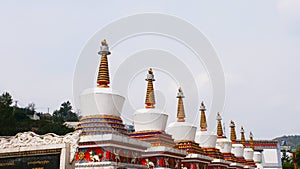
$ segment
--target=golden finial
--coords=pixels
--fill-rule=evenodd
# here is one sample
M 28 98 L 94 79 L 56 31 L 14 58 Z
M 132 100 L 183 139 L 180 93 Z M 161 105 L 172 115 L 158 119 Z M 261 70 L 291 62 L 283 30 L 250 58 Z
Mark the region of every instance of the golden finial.
M 148 71 L 147 78 L 144 80 L 148 81 L 147 90 L 145 102 L 146 105 L 145 108 L 155 108 L 155 98 L 154 94 L 153 81 L 155 81 L 152 69 L 151 67 Z
M 178 120 L 176 121 L 180 122 L 184 122 L 185 120 L 185 115 L 183 101 L 182 97 L 183 99 L 184 97 L 181 87 L 179 87 L 177 96 L 178 100 L 178 104 L 177 115 Z
M 204 102 L 202 100 L 200 108 L 201 113 L 200 124 L 200 130 L 203 131 L 207 131 L 207 125 L 205 113 L 206 109 L 205 108 Z
M 245 140 L 244 129 L 242 125 L 241 129 L 240 133 L 241 131 L 241 143 L 245 148 Z
M 109 74 L 108 64 L 107 55 L 111 55 L 110 54 L 109 48 L 105 39 L 101 42 L 100 51 L 99 50 L 98 54 L 101 55 L 101 60 L 99 68 L 97 82 L 98 86 L 96 86 L 102 88 L 106 88 L 110 87 L 107 85 L 110 83 Z
M 150 69 L 148 70 L 149 74 L 153 74 L 153 72 L 152 68 L 148 68 Z
M 217 134 L 218 138 L 223 138 L 224 136 L 223 135 L 223 131 L 221 121 L 222 119 L 219 112 L 218 111 L 217 118 L 218 123 L 217 126 Z
M 254 144 L 253 135 L 251 131 L 250 132 L 250 136 L 249 134 L 250 140 L 250 149 L 251 147 L 254 151 Z
M 101 43 L 103 47 L 104 46 L 107 46 L 107 42 L 105 38 Z
M 230 138 L 232 142 L 232 143 L 236 143 L 236 136 L 235 125 L 233 121 L 231 119 L 230 129 L 231 127 L 231 133 Z

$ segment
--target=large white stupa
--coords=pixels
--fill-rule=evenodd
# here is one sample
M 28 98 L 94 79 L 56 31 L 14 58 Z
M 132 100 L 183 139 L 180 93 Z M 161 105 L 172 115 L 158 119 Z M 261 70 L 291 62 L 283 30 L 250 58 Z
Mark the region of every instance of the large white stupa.
M 203 148 L 215 148 L 216 144 L 217 136 L 216 134 L 210 131 L 207 131 L 207 125 L 205 112 L 206 110 L 203 100 L 201 103 L 200 110 L 201 114 L 200 121 L 200 132 L 199 130 L 196 134 L 195 141 Z
M 175 142 L 184 141 L 195 141 L 196 127 L 190 123 L 185 121 L 185 115 L 183 101 L 184 96 L 181 87 L 180 89 L 179 87 L 177 96 L 178 100 L 177 117 L 178 120 L 168 125 L 166 132 L 169 134 L 171 134 Z
M 248 167 L 249 166 L 251 166 L 255 167 L 255 163 L 253 159 L 254 157 L 254 146 L 253 135 L 251 131 L 250 134 L 250 142 L 249 140 L 250 144 L 250 147 L 248 147 L 244 148 L 244 157 L 247 162 Z
M 100 50 L 98 53 L 101 57 L 97 81 L 97 87 L 84 90 L 80 96 L 80 103 L 82 115 L 83 116 L 80 120 L 78 127 L 75 129 L 83 131 L 80 137 L 79 149 L 77 153 L 76 162 L 76 168 L 83 168 L 87 169 L 92 168 L 116 168 L 120 167 L 139 168 L 143 168 L 143 165 L 137 161 L 151 144 L 128 137 L 126 129 L 121 118 L 122 109 L 125 98 L 110 88 L 110 81 L 107 56 L 110 54 L 109 48 L 106 40 L 103 40 L 101 44 Z
M 236 142 L 236 136 L 235 125 L 234 120 L 233 122 L 232 120 L 230 125 L 231 131 L 230 138 L 232 142 L 232 148 L 231 152 L 237 157 L 237 161 L 240 163 L 244 163 L 246 162 L 243 155 L 244 155 L 244 145 Z M 243 133 L 244 132 L 242 127 L 241 130 L 242 135 L 241 140 L 245 139 L 244 138 Z
M 232 145 L 232 144 L 231 140 L 227 139 L 225 135 L 224 137 L 222 126 L 221 120 L 222 120 L 220 113 L 218 113 L 217 116 L 218 125 L 217 128 L 217 135 L 216 148 L 218 148 L 219 149 L 221 153 L 231 153 Z
M 101 41 L 100 51 L 98 53 L 101 57 L 97 81 L 97 87 L 87 89 L 82 92 L 80 96 L 80 105 L 83 118 L 81 118 L 80 123 L 77 129 L 82 130 L 82 135 L 96 135 L 109 133 L 120 134 L 125 134 L 126 132 L 123 122 L 121 118 L 121 113 L 125 98 L 116 92 L 112 90 L 109 86 L 110 82 L 109 74 L 108 61 L 107 56 L 111 54 L 106 40 Z
M 223 155 L 220 151 L 220 150 L 216 148 L 217 135 L 214 133 L 210 131 L 207 131 L 207 125 L 205 112 L 206 110 L 203 100 L 201 103 L 200 110 L 201 114 L 200 121 L 200 132 L 199 130 L 196 134 L 195 141 L 197 144 L 198 142 L 200 146 L 206 154 L 207 155 L 217 160 L 212 163 L 224 163 L 224 159 Z
M 148 81 L 146 97 L 145 104 L 146 104 L 145 108 L 139 109 L 134 112 L 133 117 L 134 124 L 135 130 L 136 132 L 141 131 L 148 131 L 146 130 L 152 131 L 150 130 L 157 131 L 165 131 L 166 126 L 168 118 L 168 116 L 166 113 L 159 109 L 155 108 L 155 99 L 153 85 L 153 81 L 155 81 L 153 72 L 151 68 L 150 68 L 147 75 L 146 81 Z

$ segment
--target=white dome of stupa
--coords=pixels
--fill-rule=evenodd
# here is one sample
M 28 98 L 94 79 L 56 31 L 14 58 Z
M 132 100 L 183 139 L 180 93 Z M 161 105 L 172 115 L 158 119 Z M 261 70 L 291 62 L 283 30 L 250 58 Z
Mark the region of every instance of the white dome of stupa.
M 82 92 L 80 96 L 80 104 L 82 115 L 82 116 L 95 115 L 106 115 L 121 116 L 121 112 L 125 99 L 126 98 L 122 96 L 110 88 L 102 88 L 97 87 L 93 88 L 87 89 Z
M 254 162 L 257 163 L 261 163 L 262 159 L 262 154 L 260 152 L 256 151 L 255 150 L 253 157 Z
M 244 158 L 247 160 L 253 160 L 254 152 L 252 148 L 244 148 Z
M 217 135 L 212 132 L 208 131 L 197 131 L 195 139 L 195 142 L 199 143 L 200 147 L 207 148 L 215 148 L 216 145 Z
M 175 141 L 183 141 L 181 140 L 189 141 L 193 141 L 195 140 L 196 128 L 194 125 L 185 121 L 185 115 L 183 102 L 182 98 L 184 98 L 183 92 L 182 91 L 180 87 L 177 96 L 178 100 L 177 121 L 170 124 L 167 128 L 166 132 L 171 135 Z
M 234 143 L 233 145 L 232 143 L 232 148 L 231 152 L 237 157 L 243 157 L 244 151 L 244 146 L 242 144 L 238 144 Z
M 168 115 L 161 110 L 155 108 L 151 109 L 143 108 L 145 109 L 141 109 L 137 110 L 136 111 L 133 115 L 133 118 L 135 130 L 136 132 L 140 131 L 153 130 L 163 131 L 165 130 L 168 118 Z

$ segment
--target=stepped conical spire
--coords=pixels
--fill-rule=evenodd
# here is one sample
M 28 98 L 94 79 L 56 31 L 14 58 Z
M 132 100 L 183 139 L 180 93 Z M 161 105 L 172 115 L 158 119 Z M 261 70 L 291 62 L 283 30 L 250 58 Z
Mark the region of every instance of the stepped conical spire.
M 184 97 L 181 87 L 179 87 L 177 96 L 178 100 L 178 104 L 177 115 L 178 122 L 184 122 L 185 120 L 185 115 L 183 101 L 182 97 L 183 99 Z
M 202 100 L 200 108 L 201 113 L 200 124 L 200 130 L 203 131 L 207 131 L 207 125 L 205 113 L 206 109 L 205 108 L 204 102 Z
M 155 81 L 152 69 L 151 67 L 148 71 L 147 78 L 144 80 L 148 81 L 147 90 L 145 102 L 146 105 L 145 108 L 154 108 L 155 102 L 154 90 L 153 85 L 153 81 Z
M 233 121 L 231 119 L 230 129 L 231 127 L 231 133 L 230 138 L 232 142 L 232 143 L 236 143 L 236 136 L 235 125 Z
M 242 125 L 240 132 L 241 132 L 241 143 L 245 148 L 245 140 L 244 129 Z
M 249 134 L 250 140 L 250 149 L 251 147 L 254 151 L 254 144 L 253 135 L 251 131 L 250 132 L 250 136 Z
M 218 123 L 217 126 L 217 134 L 218 138 L 224 138 L 222 126 L 221 121 L 222 119 L 219 112 L 218 111 L 217 118 Z
M 97 81 L 98 86 L 96 86 L 102 88 L 106 88 L 110 87 L 107 85 L 110 83 L 109 74 L 108 64 L 107 55 L 110 55 L 110 53 L 108 45 L 105 39 L 101 42 L 100 51 L 99 50 L 98 54 L 101 55 L 101 60 L 99 68 L 98 76 Z

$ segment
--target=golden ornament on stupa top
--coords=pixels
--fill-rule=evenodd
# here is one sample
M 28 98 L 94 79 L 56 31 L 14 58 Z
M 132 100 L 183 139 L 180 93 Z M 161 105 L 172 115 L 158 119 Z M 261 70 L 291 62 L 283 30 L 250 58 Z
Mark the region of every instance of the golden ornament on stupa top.
M 205 111 L 206 111 L 205 106 L 203 100 L 201 103 L 200 109 L 201 113 L 200 124 L 200 130 L 203 131 L 207 131 L 207 125 Z
M 108 63 L 107 55 L 108 55 L 112 54 L 110 53 L 108 45 L 106 40 L 105 39 L 101 42 L 100 51 L 99 50 L 98 54 L 101 55 L 101 59 L 98 73 L 97 84 L 98 84 L 97 87 L 102 88 L 106 88 L 110 87 L 108 85 L 110 82 L 109 72 Z
M 185 115 L 183 101 L 182 97 L 183 99 L 184 97 L 181 87 L 179 87 L 177 96 L 178 100 L 178 104 L 177 115 L 178 122 L 184 122 L 185 120 Z
M 241 143 L 245 148 L 245 142 L 246 144 L 245 139 L 244 131 L 245 133 L 243 126 L 241 126 L 241 132 L 240 130 L 241 134 Z
M 222 126 L 221 121 L 222 119 L 219 112 L 218 111 L 217 118 L 218 123 L 217 126 L 217 134 L 218 138 L 224 138 Z
M 230 126 L 231 130 L 230 138 L 232 142 L 232 143 L 236 143 L 236 136 L 235 125 L 234 121 L 231 120 L 231 122 Z
M 155 81 L 154 76 L 152 69 L 151 67 L 148 71 L 147 78 L 144 80 L 148 81 L 147 88 L 145 103 L 146 104 L 145 108 L 155 108 L 155 97 L 154 92 L 153 81 Z

